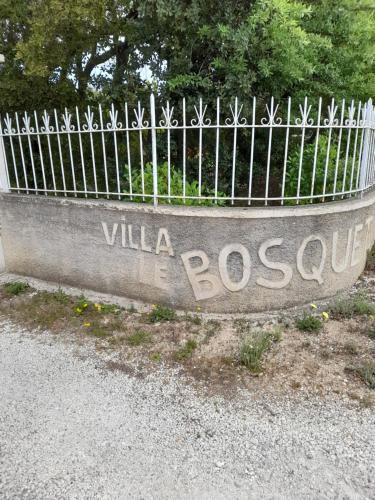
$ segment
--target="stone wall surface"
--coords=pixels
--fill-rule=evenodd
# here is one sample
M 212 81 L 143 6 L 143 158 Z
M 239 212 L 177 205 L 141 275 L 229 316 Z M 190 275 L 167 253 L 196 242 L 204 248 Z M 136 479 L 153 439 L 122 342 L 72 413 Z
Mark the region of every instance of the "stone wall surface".
M 0 194 L 0 263 L 7 271 L 63 284 L 91 289 L 153 303 L 162 303 L 181 309 L 214 312 L 252 312 L 287 307 L 331 296 L 353 284 L 363 270 L 367 251 L 373 244 L 375 235 L 375 192 L 371 191 L 362 198 L 310 206 L 290 207 L 240 208 L 160 207 L 122 202 L 8 194 Z

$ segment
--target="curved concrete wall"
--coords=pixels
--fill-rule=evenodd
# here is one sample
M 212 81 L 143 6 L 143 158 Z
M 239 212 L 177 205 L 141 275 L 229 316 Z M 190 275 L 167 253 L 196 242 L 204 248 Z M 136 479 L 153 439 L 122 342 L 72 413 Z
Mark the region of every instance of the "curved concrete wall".
M 199 305 L 204 312 L 250 312 L 287 307 L 330 296 L 352 285 L 363 270 L 367 251 L 372 246 L 375 235 L 374 206 L 375 194 L 373 190 L 362 198 L 311 206 L 267 208 L 195 208 L 162 206 L 155 209 L 150 206 L 120 202 L 6 194 L 0 196 L 1 237 L 6 271 L 127 297 L 152 303 L 163 303 L 180 309 L 195 310 Z

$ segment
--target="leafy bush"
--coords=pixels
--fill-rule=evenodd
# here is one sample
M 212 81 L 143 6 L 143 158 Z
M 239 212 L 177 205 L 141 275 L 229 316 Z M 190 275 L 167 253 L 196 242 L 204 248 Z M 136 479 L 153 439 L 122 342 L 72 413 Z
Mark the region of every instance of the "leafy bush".
M 18 295 L 21 293 L 25 292 L 29 287 L 30 286 L 26 283 L 20 282 L 9 282 L 4 285 L 4 290 L 7 295 Z
M 342 299 L 332 306 L 331 311 L 333 317 L 338 319 L 343 318 L 350 318 L 356 316 L 367 316 L 375 314 L 375 304 L 371 303 L 367 298 L 362 295 L 358 295 L 354 297 L 347 299 Z
M 148 315 L 148 320 L 152 323 L 154 323 L 162 321 L 171 321 L 175 319 L 176 318 L 176 314 L 174 310 L 168 307 L 160 305 L 154 305 L 151 311 Z
M 322 321 L 318 318 L 314 316 L 310 315 L 305 315 L 304 317 L 297 320 L 296 323 L 297 328 L 301 331 L 308 332 L 313 332 L 317 333 L 318 332 L 322 329 L 323 325 Z
M 183 196 L 183 172 L 171 165 L 170 170 L 170 192 L 172 197 L 170 201 L 173 204 L 190 206 L 194 205 L 207 206 L 223 206 L 226 201 L 220 200 L 216 201 L 210 200 L 187 199 L 173 198 L 173 195 L 178 196 Z M 158 177 L 157 182 L 159 195 L 168 195 L 168 165 L 165 161 L 162 165 L 158 165 Z M 153 167 L 151 163 L 147 163 L 144 167 L 144 186 L 145 194 L 149 195 L 153 194 Z M 132 170 L 132 191 L 136 193 L 142 193 L 142 179 L 141 170 Z M 199 197 L 199 188 L 197 180 L 190 182 L 186 179 L 185 190 L 186 196 Z M 201 196 L 214 196 L 214 190 L 210 189 L 202 182 L 201 189 Z M 170 203 L 167 198 L 159 198 L 157 203 L 162 204 Z M 135 196 L 132 201 L 139 202 L 143 202 L 142 196 Z M 127 167 L 124 176 L 127 183 L 129 184 L 129 175 Z M 144 202 L 148 203 L 152 203 L 153 197 L 146 197 Z M 218 192 L 219 197 L 225 196 L 225 194 Z M 127 196 L 126 201 L 131 201 Z M 125 193 L 130 194 L 127 189 Z
M 330 145 L 325 192 L 328 194 L 333 193 L 335 184 L 335 175 L 336 177 L 336 192 L 343 191 L 344 181 L 345 161 L 346 145 L 342 142 L 340 152 L 340 158 L 336 174 L 336 162 L 338 151 L 337 143 L 332 139 Z M 315 139 L 312 143 L 305 145 L 304 150 L 300 184 L 300 196 L 310 196 L 312 183 L 315 154 Z M 328 138 L 324 135 L 319 136 L 316 164 L 314 188 L 314 194 L 318 194 L 323 193 L 328 149 Z M 285 190 L 285 196 L 289 197 L 293 197 L 297 195 L 300 158 L 300 145 L 299 143 L 289 157 L 286 175 Z M 348 157 L 344 192 L 349 187 L 352 164 L 352 158 Z M 310 199 L 300 200 L 301 204 L 309 203 Z M 295 201 L 289 200 L 288 204 L 295 204 Z M 319 197 L 315 202 L 320 201 Z M 329 198 L 325 200 L 329 202 Z
M 193 351 L 197 348 L 197 343 L 194 339 L 189 339 L 182 348 L 175 353 L 175 360 L 178 361 L 184 361 L 188 359 L 193 355 Z

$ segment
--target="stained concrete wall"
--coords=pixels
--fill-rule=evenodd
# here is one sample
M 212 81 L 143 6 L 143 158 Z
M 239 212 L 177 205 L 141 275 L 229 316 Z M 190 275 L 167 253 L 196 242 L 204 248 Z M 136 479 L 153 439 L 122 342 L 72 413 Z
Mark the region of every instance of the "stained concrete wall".
M 375 192 L 370 192 L 362 198 L 311 206 L 267 208 L 241 208 L 159 207 L 121 202 L 73 199 L 11 194 L 0 194 L 1 235 L 6 271 L 127 297 L 152 303 L 161 303 L 183 309 L 216 312 L 248 312 L 287 307 L 330 296 L 352 285 L 363 270 L 367 250 L 373 243 L 375 235 L 374 206 Z

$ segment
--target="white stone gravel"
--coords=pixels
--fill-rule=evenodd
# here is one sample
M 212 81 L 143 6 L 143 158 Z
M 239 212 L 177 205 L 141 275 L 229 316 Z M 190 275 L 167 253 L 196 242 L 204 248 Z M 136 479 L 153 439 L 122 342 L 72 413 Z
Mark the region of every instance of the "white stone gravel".
M 0 499 L 216 499 L 366 499 L 375 498 L 375 419 L 373 410 L 349 408 L 345 403 L 321 401 L 315 399 L 255 401 L 248 392 L 233 401 L 199 395 L 176 373 L 162 368 L 146 378 L 138 378 L 119 371 L 110 371 L 90 347 L 59 341 L 57 336 L 29 334 L 4 320 L 0 321 Z

